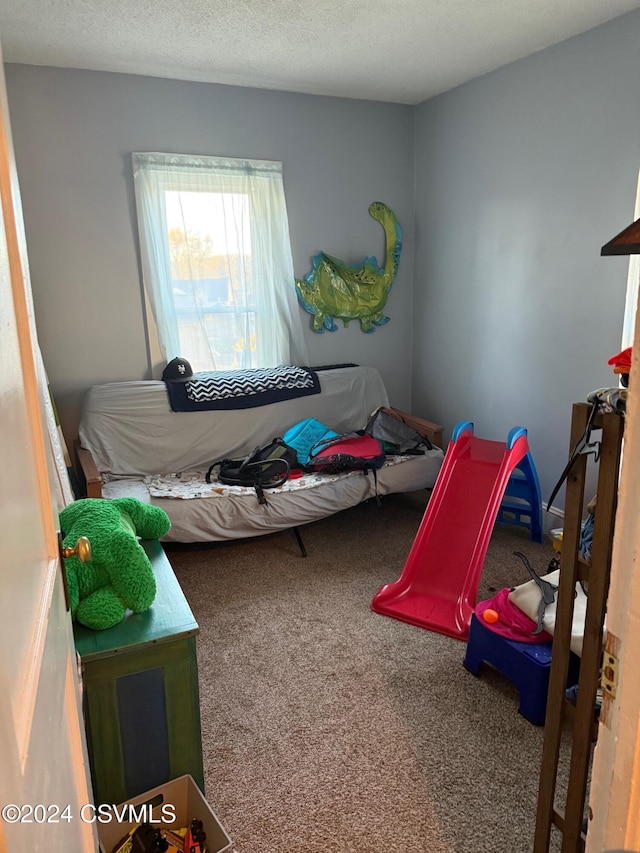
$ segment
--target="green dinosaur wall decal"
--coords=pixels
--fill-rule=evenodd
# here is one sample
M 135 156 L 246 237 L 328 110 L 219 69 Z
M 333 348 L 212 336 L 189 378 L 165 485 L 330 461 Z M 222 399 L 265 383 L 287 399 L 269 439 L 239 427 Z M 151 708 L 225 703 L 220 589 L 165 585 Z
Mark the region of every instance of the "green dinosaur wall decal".
M 312 258 L 313 268 L 303 279 L 295 279 L 297 296 L 304 309 L 313 315 L 312 327 L 315 332 L 334 331 L 338 328 L 333 319 L 340 318 L 346 328 L 351 320 L 358 319 L 363 332 L 372 333 L 376 327 L 386 323 L 391 319 L 383 314 L 389 291 L 397 272 L 402 246 L 402 229 L 393 212 L 383 202 L 373 202 L 368 209 L 369 214 L 383 226 L 386 242 L 384 269 L 380 267 L 375 257 L 366 257 L 361 265 L 352 265 L 321 252 Z

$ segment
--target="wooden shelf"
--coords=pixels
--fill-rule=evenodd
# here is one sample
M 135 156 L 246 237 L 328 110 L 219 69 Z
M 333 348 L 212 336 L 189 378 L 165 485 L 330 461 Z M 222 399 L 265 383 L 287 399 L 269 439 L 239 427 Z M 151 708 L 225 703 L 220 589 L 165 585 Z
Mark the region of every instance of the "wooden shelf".
M 600 680 L 603 628 L 609 584 L 624 419 L 620 414 L 606 413 L 595 418 L 594 429 L 602 429 L 597 490 L 597 502 L 590 565 L 579 559 L 579 549 L 588 455 L 579 456 L 567 480 L 564 522 L 557 606 L 538 798 L 536 825 L 533 853 L 548 853 L 552 825 L 562 832 L 562 853 L 584 853 L 585 837 L 582 831 L 592 744 L 598 728 L 595 718 L 596 695 Z M 574 707 L 564 699 L 568 668 L 576 581 L 588 579 L 587 602 L 577 701 Z M 556 807 L 556 787 L 563 721 L 570 718 L 572 722 L 570 769 L 564 809 Z M 585 402 L 573 405 L 570 444 L 570 452 L 585 433 L 590 407 Z

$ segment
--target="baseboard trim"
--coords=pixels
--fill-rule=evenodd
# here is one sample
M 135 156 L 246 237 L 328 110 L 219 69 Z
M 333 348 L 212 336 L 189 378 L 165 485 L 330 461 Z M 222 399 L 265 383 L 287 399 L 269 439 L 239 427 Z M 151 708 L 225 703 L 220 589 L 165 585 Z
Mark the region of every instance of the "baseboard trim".
M 563 526 L 564 520 L 564 510 L 552 505 L 550 506 L 546 503 L 542 503 L 543 517 L 543 530 L 546 535 L 553 529 Z

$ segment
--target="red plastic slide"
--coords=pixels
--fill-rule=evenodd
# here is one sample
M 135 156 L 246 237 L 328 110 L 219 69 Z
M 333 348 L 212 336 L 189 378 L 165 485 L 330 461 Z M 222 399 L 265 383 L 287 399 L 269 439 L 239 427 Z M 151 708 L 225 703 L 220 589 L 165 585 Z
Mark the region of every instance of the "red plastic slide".
M 467 638 L 487 549 L 504 493 L 512 472 L 529 452 L 527 433 L 524 427 L 513 427 L 505 444 L 475 437 L 473 423 L 463 420 L 456 425 L 440 472 L 400 578 L 397 582 L 384 585 L 374 597 L 370 607 L 374 612 L 462 640 Z

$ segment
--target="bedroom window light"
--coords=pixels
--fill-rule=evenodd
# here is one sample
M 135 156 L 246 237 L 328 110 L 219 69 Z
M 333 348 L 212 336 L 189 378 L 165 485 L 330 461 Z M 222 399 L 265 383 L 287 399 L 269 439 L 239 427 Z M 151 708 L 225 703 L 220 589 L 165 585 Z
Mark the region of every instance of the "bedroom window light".
M 640 255 L 632 253 L 629 257 L 629 266 L 627 283 L 621 350 L 633 345 L 636 319 L 636 313 L 640 283 Z M 637 186 L 634 221 L 640 217 L 640 174 Z
M 195 370 L 226 370 L 296 364 L 305 365 L 308 361 L 296 295 L 281 163 L 276 162 L 156 153 L 133 153 L 133 171 L 144 287 L 158 330 L 161 351 L 167 361 L 176 356 L 186 357 Z

